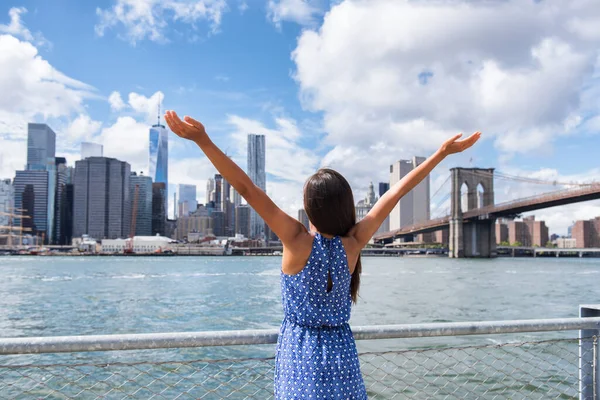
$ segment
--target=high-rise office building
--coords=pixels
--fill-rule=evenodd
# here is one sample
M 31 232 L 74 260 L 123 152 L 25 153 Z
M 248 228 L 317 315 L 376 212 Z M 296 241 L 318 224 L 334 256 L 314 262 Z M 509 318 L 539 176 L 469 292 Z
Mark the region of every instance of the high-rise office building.
M 113 158 L 97 157 L 90 157 L 83 160 L 76 161 L 74 179 L 73 232 L 74 237 L 80 237 L 85 234 L 97 239 L 108 239 L 123 238 L 129 236 L 131 217 L 130 180 L 130 164 Z
M 428 175 L 424 180 L 420 182 L 417 186 L 403 197 L 394 208 L 390 214 L 389 230 L 395 230 L 429 220 L 430 216 L 430 179 Z M 413 157 L 413 160 L 401 160 L 390 166 L 390 187 L 399 181 L 411 171 L 426 160 L 422 157 Z
M 196 185 L 183 184 L 179 184 L 178 187 L 179 198 L 178 203 L 178 217 L 182 217 L 187 216 L 196 211 L 198 205 L 197 200 L 197 196 Z
M 14 190 L 14 202 L 15 208 L 25 210 L 21 213 L 30 217 L 29 220 L 23 218 L 23 226 L 36 229 L 31 234 L 37 234 L 44 235 L 46 239 L 50 239 L 52 233 L 52 229 L 48 224 L 49 220 L 48 216 L 49 172 L 46 170 L 26 170 L 24 171 L 17 171 L 13 182 Z M 15 221 L 15 225 L 19 226 L 21 219 L 17 218 Z M 28 190 L 26 194 L 26 187 Z
M 232 200 L 234 207 L 236 207 L 242 204 L 242 198 L 238 192 L 231 185 L 231 193 L 230 197 Z
M 150 128 L 149 137 L 149 174 L 154 183 L 165 183 L 165 210 L 168 210 L 168 133 L 164 125 L 160 124 L 160 116 L 159 114 L 158 123 Z
M 212 220 L 213 230 L 213 234 L 217 237 L 221 237 L 226 236 L 226 225 L 225 212 L 220 210 L 215 210 L 210 213 Z
M 231 194 L 231 185 L 224 179 L 222 180 L 221 199 L 221 209 L 225 215 L 225 236 L 234 236 L 235 232 L 235 207 L 232 201 Z
M 390 184 L 386 182 L 379 182 L 379 192 L 378 194 L 380 199 L 389 189 L 390 187 Z
M 55 157 L 56 177 L 54 220 L 53 243 L 64 245 L 70 244 L 70 233 L 73 222 L 72 219 L 72 200 L 69 202 L 68 193 L 68 184 L 72 185 L 73 171 L 73 167 L 68 167 L 65 157 Z
M 167 212 L 166 201 L 167 193 L 166 184 L 162 182 L 152 183 L 152 235 L 159 235 L 164 236 L 166 233 L 166 228 Z
M 206 193 L 206 197 L 205 204 L 209 204 L 211 201 L 215 201 L 214 197 L 214 193 L 215 185 L 214 179 L 210 178 L 207 181 Z
M 221 175 L 219 174 L 215 174 L 214 181 L 214 199 L 211 200 L 214 201 L 216 210 L 221 210 L 222 204 L 222 183 L 223 179 Z
M 133 210 L 136 209 L 135 234 L 137 236 L 150 236 L 152 233 L 152 180 L 150 176 L 146 176 L 133 172 L 130 177 L 129 188 L 130 186 L 130 197 L 132 204 L 132 218 L 133 216 Z M 136 194 L 136 187 L 137 189 L 137 197 Z M 135 205 L 137 201 L 137 206 Z
M 247 168 L 249 176 L 255 185 L 264 191 L 266 191 L 266 177 L 265 160 L 266 156 L 265 137 L 264 135 L 248 134 L 247 155 Z M 251 211 L 250 234 L 251 238 L 264 238 L 265 234 L 265 224 L 261 217 L 252 209 Z
M 247 205 L 240 205 L 235 207 L 235 233 L 240 234 L 247 238 L 249 237 L 250 233 L 250 216 L 251 208 Z
M 28 123 L 28 130 L 27 153 L 27 170 L 48 170 L 50 166 L 55 166 L 55 154 L 56 134 L 47 124 Z
M 82 142 L 81 145 L 81 159 L 84 159 L 90 157 L 103 157 L 103 145 L 95 143 L 87 142 Z
M 12 183 L 10 179 L 4 179 L 0 181 L 0 226 L 8 226 L 12 220 L 8 214 L 12 214 L 15 212 L 14 207 L 14 188 Z
M 41 235 L 45 237 L 45 242 L 52 242 L 52 238 L 54 231 L 55 205 L 56 189 L 56 171 L 55 156 L 56 134 L 47 124 L 28 123 L 27 158 L 26 171 L 17 171 L 19 188 L 15 190 L 15 206 L 22 209 L 22 196 L 25 185 L 32 185 L 34 192 L 35 203 L 33 212 L 36 219 L 35 224 L 36 228 Z M 41 223 L 41 217 L 46 218 L 46 223 Z M 45 206 L 46 210 L 42 213 L 42 204 Z M 44 170 L 46 173 L 36 173 Z M 30 178 L 35 181 L 27 181 Z M 21 172 L 29 172 L 26 174 Z

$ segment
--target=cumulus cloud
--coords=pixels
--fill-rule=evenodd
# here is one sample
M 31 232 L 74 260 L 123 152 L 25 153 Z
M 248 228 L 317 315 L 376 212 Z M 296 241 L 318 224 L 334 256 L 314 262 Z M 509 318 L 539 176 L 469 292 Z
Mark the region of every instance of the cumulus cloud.
M 140 122 L 129 116 L 124 117 L 119 117 L 113 125 L 103 128 L 98 139 L 104 144 L 104 156 L 116 158 L 127 162 L 131 165 L 132 171 L 142 171 L 147 174 L 148 172 L 148 150 L 149 146 L 148 125 L 144 123 Z
M 267 17 L 278 27 L 280 27 L 283 21 L 288 21 L 295 22 L 302 25 L 311 25 L 315 23 L 315 19 L 322 11 L 315 0 L 269 0 L 267 7 L 268 12 Z
M 49 42 L 40 33 L 32 34 L 23 24 L 21 20 L 21 15 L 27 13 L 27 9 L 23 7 L 14 7 L 9 10 L 10 23 L 6 24 L 0 24 L 0 34 L 3 33 L 12 35 L 16 37 L 19 37 L 26 41 L 34 42 L 38 45 L 49 45 Z
M 113 91 L 110 95 L 108 99 L 110 106 L 112 111 L 119 111 L 126 107 L 126 105 L 123 100 L 119 92 L 115 91 Z
M 60 137 L 60 142 L 68 142 L 73 147 L 75 147 L 83 141 L 91 141 L 99 131 L 102 125 L 100 121 L 93 120 L 89 115 L 83 114 L 79 114 L 75 119 L 71 121 Z
M 146 39 L 157 42 L 167 42 L 167 29 L 169 22 L 180 22 L 191 26 L 195 31 L 197 22 L 208 21 L 212 33 L 217 32 L 220 25 L 223 13 L 228 10 L 226 0 L 171 0 L 167 1 L 155 0 L 116 0 L 112 8 L 104 9 L 98 8 L 96 12 L 98 16 L 98 22 L 95 29 L 97 35 L 103 36 L 107 30 L 122 26 L 125 32 L 119 36 L 134 45 L 138 42 Z
M 360 149 L 371 146 L 374 138 L 393 147 L 396 154 L 411 155 L 409 151 L 432 151 L 443 138 L 454 132 L 481 130 L 489 136 L 495 136 L 496 149 L 507 153 L 532 151 L 551 144 L 556 137 L 575 127 L 567 125 L 566 121 L 576 121 L 583 111 L 599 113 L 598 107 L 585 103 L 583 91 L 594 75 L 599 40 L 581 21 L 591 24 L 600 16 L 600 7 L 588 0 L 531 2 L 509 1 L 497 3 L 456 1 L 416 2 L 405 0 L 352 0 L 336 5 L 325 17 L 321 29 L 303 31 L 292 57 L 296 65 L 295 78 L 299 84 L 303 105 L 309 110 L 322 112 L 327 143 L 334 147 L 327 159 L 343 162 L 339 155 L 347 158 L 351 142 L 353 155 Z

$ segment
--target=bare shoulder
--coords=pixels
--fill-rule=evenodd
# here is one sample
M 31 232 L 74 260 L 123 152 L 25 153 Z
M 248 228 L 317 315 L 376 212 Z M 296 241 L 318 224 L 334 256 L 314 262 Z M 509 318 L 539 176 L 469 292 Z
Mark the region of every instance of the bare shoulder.
M 289 275 L 295 275 L 301 272 L 307 263 L 311 253 L 315 235 L 308 231 L 304 231 L 298 235 L 292 243 L 284 245 L 282 264 L 282 273 Z

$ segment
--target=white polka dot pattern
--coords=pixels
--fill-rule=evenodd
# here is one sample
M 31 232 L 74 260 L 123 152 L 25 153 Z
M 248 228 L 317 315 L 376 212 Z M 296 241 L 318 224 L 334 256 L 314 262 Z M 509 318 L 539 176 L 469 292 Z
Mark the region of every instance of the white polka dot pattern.
M 275 398 L 280 400 L 297 399 L 368 399 L 362 377 L 355 343 L 349 324 L 351 306 L 350 283 L 351 277 L 348 267 L 345 251 L 340 237 L 328 239 L 316 234 L 314 239 L 312 251 L 307 264 L 301 272 L 295 275 L 281 274 L 282 298 L 285 317 L 280 330 L 277 347 L 275 374 Z M 328 291 L 328 277 L 332 278 L 332 287 Z

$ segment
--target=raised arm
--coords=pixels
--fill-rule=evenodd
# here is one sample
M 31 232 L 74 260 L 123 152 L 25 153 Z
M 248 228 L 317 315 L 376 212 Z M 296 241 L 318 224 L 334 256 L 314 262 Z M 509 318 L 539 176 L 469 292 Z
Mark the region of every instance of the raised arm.
M 349 236 L 353 237 L 360 248 L 364 247 L 373 236 L 401 198 L 417 185 L 446 157 L 451 154 L 461 152 L 472 146 L 481 136 L 481 132 L 476 132 L 468 138 L 463 140 L 458 140 L 463 134 L 456 135 L 448 140 L 431 156 L 424 162 L 414 169 L 387 191 L 376 203 L 366 216 L 349 231 Z
M 217 147 L 210 139 L 206 133 L 204 126 L 199 122 L 186 116 L 183 122 L 174 111 L 166 111 L 165 118 L 172 131 L 181 137 L 195 142 L 201 149 L 219 172 L 263 219 L 286 247 L 290 247 L 298 235 L 306 231 L 301 223 L 284 212 L 259 188 L 253 183 L 246 173 Z

